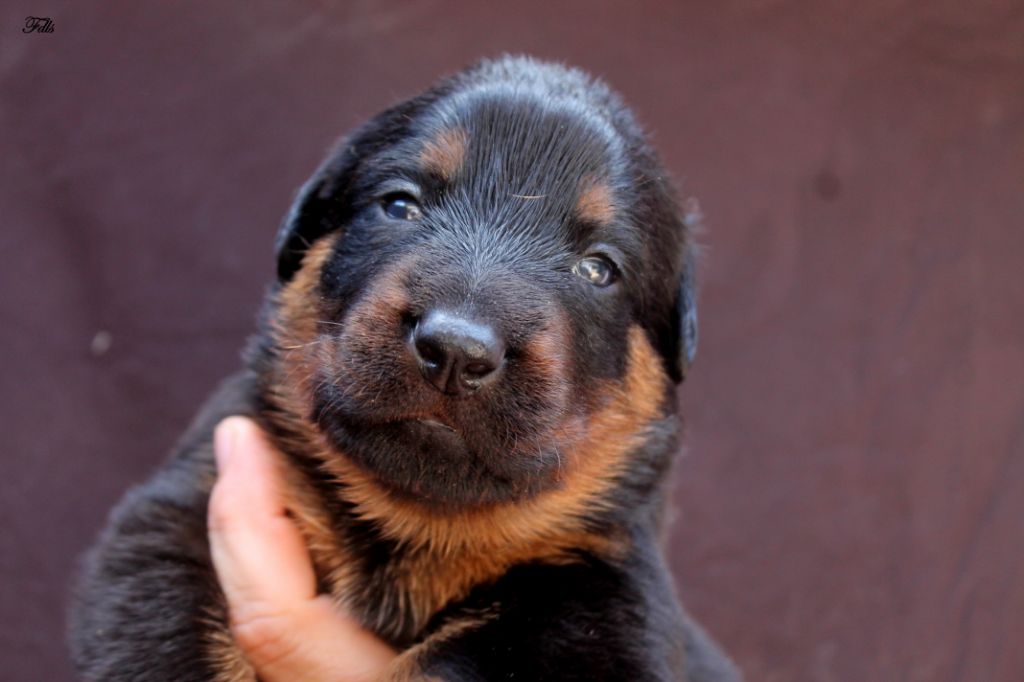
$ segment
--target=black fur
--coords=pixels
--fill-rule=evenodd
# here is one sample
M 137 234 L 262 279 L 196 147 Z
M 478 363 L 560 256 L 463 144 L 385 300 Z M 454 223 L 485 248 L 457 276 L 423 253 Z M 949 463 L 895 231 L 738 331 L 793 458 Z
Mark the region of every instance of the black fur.
M 555 443 L 569 419 L 594 413 L 606 398 L 600 388 L 624 380 L 631 327 L 639 327 L 660 355 L 666 375 L 680 382 L 694 357 L 697 337 L 691 221 L 681 213 L 667 179 L 629 112 L 606 87 L 577 71 L 520 58 L 505 58 L 472 68 L 379 115 L 341 144 L 302 189 L 277 238 L 278 278 L 265 305 L 263 330 L 250 346 L 247 370 L 225 384 L 155 479 L 127 494 L 87 562 L 70 629 L 75 660 L 86 680 L 209 680 L 217 675 L 204 650 L 204 634 L 225 624 L 225 606 L 212 572 L 206 540 L 205 507 L 214 476 L 210 447 L 213 425 L 226 414 L 248 414 L 259 420 L 311 483 L 340 543 L 356 557 L 358 579 L 349 598 L 359 616 L 399 649 L 409 647 L 462 620 L 477 618 L 479 625 L 432 645 L 422 671 L 447 680 L 738 680 L 738 673 L 678 605 L 656 541 L 665 495 L 662 485 L 676 445 L 675 394 L 666 386 L 663 418 L 643 427 L 644 438 L 608 495 L 579 521 L 584 532 L 616 538 L 624 552 L 613 557 L 582 549 L 565 566 L 529 560 L 474 588 L 465 599 L 445 605 L 424 628 L 393 598 L 392 571 L 415 552 L 430 551 L 385 537 L 375 523 L 357 517 L 339 482 L 300 443 L 294 419 L 318 431 L 397 499 L 414 500 L 438 514 L 517 503 L 558 488 L 562 454 Z M 507 346 L 499 382 L 463 400 L 441 395 L 421 378 L 408 359 L 408 333 L 426 312 L 440 307 L 487 323 Z M 280 293 L 296 276 L 313 244 L 335 232 L 341 235 L 319 273 L 316 306 L 319 332 L 334 354 L 319 363 L 310 404 L 302 415 L 289 414 L 274 388 L 288 376 L 280 370 L 287 354 L 271 330 L 280 313 Z M 394 286 L 403 300 L 393 323 L 375 322 L 370 341 L 352 332 L 376 285 L 412 256 L 419 260 Z M 444 131 L 459 130 L 466 140 L 455 174 L 445 175 L 422 164 L 422 149 Z M 582 182 L 602 182 L 614 208 L 607 220 L 581 219 L 575 209 Z M 598 251 L 614 261 L 618 281 L 598 289 L 573 271 L 579 259 Z M 397 192 L 413 195 L 422 207 L 423 218 L 406 224 L 388 217 L 380 206 Z M 542 336 L 567 341 L 538 362 L 535 341 Z M 445 429 L 419 418 L 437 413 Z

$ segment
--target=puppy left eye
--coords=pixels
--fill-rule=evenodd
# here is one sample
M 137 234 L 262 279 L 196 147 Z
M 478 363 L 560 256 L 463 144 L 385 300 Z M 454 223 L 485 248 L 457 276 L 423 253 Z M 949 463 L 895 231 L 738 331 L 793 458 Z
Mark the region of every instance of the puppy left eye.
M 616 278 L 616 271 L 614 265 L 606 258 L 602 256 L 589 256 L 582 259 L 574 266 L 573 271 L 579 276 L 596 286 L 600 287 L 604 287 L 608 286 L 614 282 Z
M 386 196 L 382 203 L 383 209 L 386 215 L 397 220 L 414 221 L 418 220 L 422 218 L 422 210 L 420 206 L 413 197 L 407 194 L 394 194 Z

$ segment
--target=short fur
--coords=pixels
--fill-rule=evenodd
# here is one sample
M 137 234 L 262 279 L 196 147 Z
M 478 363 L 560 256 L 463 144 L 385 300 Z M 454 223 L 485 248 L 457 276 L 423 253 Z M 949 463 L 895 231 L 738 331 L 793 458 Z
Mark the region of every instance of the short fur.
M 278 236 L 278 270 L 243 372 L 223 384 L 154 479 L 128 493 L 87 561 L 71 622 L 74 659 L 86 680 L 253 680 L 252 672 L 233 644 L 207 546 L 206 505 L 215 474 L 211 451 L 212 429 L 227 414 L 257 418 L 283 454 L 290 510 L 309 543 L 322 589 L 401 652 L 387 680 L 739 680 L 736 670 L 679 606 L 658 544 L 668 466 L 677 447 L 675 384 L 682 380 L 696 348 L 692 221 L 679 208 L 665 175 L 628 110 L 604 85 L 575 70 L 518 57 L 483 62 L 382 113 L 341 143 L 301 191 Z M 438 308 L 488 324 L 504 345 L 498 378 L 468 395 L 451 395 L 425 382 L 410 351 L 410 336 L 427 313 Z M 598 287 L 575 270 L 580 259 L 596 254 L 613 263 L 615 282 Z M 382 209 L 397 195 L 418 202 L 422 215 L 402 221 Z

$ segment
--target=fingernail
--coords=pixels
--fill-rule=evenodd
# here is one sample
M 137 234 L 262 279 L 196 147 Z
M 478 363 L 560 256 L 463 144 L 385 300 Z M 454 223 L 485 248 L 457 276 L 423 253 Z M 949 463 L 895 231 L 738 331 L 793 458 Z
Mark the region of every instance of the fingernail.
M 214 452 L 217 465 L 218 471 L 223 471 L 228 464 L 235 448 L 239 426 L 237 418 L 227 418 L 219 423 L 215 429 L 214 438 Z

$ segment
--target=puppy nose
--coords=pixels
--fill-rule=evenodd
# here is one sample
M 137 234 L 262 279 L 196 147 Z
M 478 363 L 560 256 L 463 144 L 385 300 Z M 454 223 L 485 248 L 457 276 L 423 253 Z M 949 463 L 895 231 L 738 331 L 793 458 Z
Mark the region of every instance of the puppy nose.
M 451 395 L 465 395 L 494 380 L 500 373 L 505 351 L 504 343 L 490 326 L 444 310 L 433 310 L 422 317 L 416 325 L 411 338 L 411 352 L 416 360 L 424 377 L 438 390 Z

